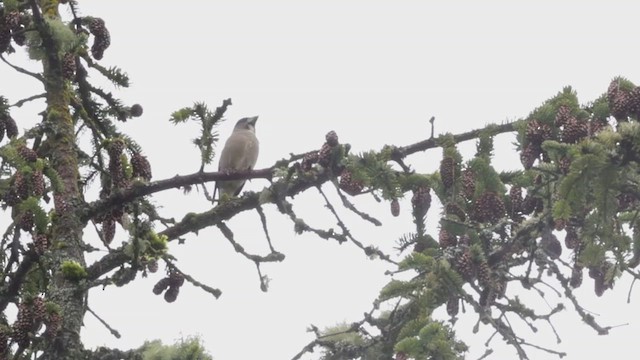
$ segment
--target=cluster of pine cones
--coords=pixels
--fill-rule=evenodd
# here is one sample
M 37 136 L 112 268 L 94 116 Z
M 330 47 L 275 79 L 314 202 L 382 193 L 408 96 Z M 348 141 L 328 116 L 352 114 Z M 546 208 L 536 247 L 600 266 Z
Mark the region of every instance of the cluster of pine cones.
M 8 11 L 4 8 L 0 8 L 0 54 L 10 49 L 11 40 L 13 39 L 14 43 L 19 46 L 23 46 L 26 40 L 25 33 L 25 27 L 29 24 L 30 20 L 28 16 L 20 13 L 18 10 L 12 10 Z
M 43 324 L 47 326 L 42 336 L 50 339 L 55 338 L 61 326 L 61 318 L 57 311 L 51 309 L 47 309 L 47 306 L 41 297 L 35 297 L 31 299 L 23 301 L 19 304 L 17 317 L 11 329 L 0 329 L 0 355 L 6 355 L 8 351 L 8 341 L 10 337 L 19 346 L 25 348 L 29 346 L 33 337 L 38 331 Z
M 617 121 L 627 121 L 629 117 L 634 117 L 636 120 L 640 120 L 640 87 L 635 86 L 631 88 L 623 86 L 623 81 L 619 77 L 611 82 L 607 92 L 607 97 L 611 114 L 615 117 Z
M 171 271 L 167 277 L 163 278 L 156 283 L 152 290 L 154 294 L 159 295 L 165 291 L 164 298 L 168 303 L 174 302 L 177 298 L 180 288 L 184 283 L 185 279 L 183 275 L 179 272 Z
M 101 60 L 103 58 L 104 52 L 110 45 L 110 35 L 108 30 L 103 19 L 92 17 L 88 17 L 83 19 L 83 23 L 87 25 L 91 34 L 93 35 L 94 39 L 91 49 L 92 56 L 97 60 Z
M 322 146 L 319 151 L 310 152 L 304 156 L 300 164 L 300 169 L 306 172 L 311 170 L 314 164 L 318 164 L 324 168 L 333 167 L 332 169 L 340 175 L 340 179 L 339 184 L 340 188 L 348 194 L 354 196 L 362 193 L 364 186 L 363 182 L 354 178 L 352 173 L 350 170 L 335 166 L 335 151 L 339 144 L 338 136 L 335 131 L 329 131 L 325 137 L 325 142 Z
M 133 179 L 139 178 L 145 181 L 151 180 L 152 176 L 151 167 L 147 158 L 138 152 L 133 153 L 129 161 L 131 165 L 131 172 L 130 176 L 126 173 L 124 162 L 127 160 L 124 153 L 125 145 L 124 140 L 117 138 L 111 140 L 107 147 L 107 152 L 109 156 L 108 170 L 111 180 L 110 186 L 106 185 L 100 192 L 100 198 L 105 199 L 115 191 L 120 191 L 125 189 L 130 186 Z M 96 220 L 102 223 L 102 239 L 107 246 L 111 243 L 115 235 L 116 227 L 116 222 L 120 221 L 124 213 L 124 207 L 116 207 L 106 214 L 104 214 Z

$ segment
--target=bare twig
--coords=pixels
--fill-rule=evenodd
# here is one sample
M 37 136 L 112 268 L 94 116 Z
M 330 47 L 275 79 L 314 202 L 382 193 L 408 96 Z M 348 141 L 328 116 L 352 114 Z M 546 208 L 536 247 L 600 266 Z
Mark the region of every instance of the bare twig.
M 46 97 L 46 93 L 41 93 L 43 94 L 39 94 L 28 97 L 20 100 L 11 105 L 13 107 L 20 107 L 26 103 L 31 101 L 39 99 L 44 98 Z
M 0 59 L 15 70 L 21 73 L 32 77 L 36 79 L 41 82 L 44 82 L 44 79 L 41 74 L 34 73 L 27 70 L 21 67 L 14 65 L 4 58 L 4 56 L 0 54 Z
M 101 324 L 106 327 L 113 336 L 119 339 L 121 336 L 119 332 L 113 328 L 104 320 L 98 315 L 88 306 L 87 305 L 87 310 L 98 319 Z

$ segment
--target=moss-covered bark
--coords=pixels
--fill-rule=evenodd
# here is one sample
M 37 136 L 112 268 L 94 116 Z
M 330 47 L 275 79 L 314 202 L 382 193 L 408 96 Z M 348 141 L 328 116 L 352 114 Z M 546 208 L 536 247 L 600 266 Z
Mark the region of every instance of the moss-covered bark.
M 52 221 L 52 280 L 49 285 L 47 298 L 61 306 L 63 320 L 62 329 L 53 344 L 48 344 L 42 359 L 70 359 L 81 358 L 83 348 L 80 338 L 80 332 L 85 312 L 86 291 L 82 290 L 74 280 L 65 279 L 61 270 L 62 262 L 72 260 L 86 267 L 82 243 L 83 228 L 75 211 L 82 202 L 82 197 L 78 184 L 79 175 L 77 154 L 75 150 L 75 139 L 74 124 L 69 109 L 69 95 L 66 82 L 63 77 L 56 39 L 48 36 L 46 25 L 43 21 L 39 27 L 46 53 L 43 65 L 47 105 L 47 139 L 51 150 L 49 157 L 52 166 L 58 173 L 62 181 L 62 187 L 59 192 L 54 193 L 55 215 Z M 39 3 L 43 18 L 59 18 L 56 0 L 41 0 Z

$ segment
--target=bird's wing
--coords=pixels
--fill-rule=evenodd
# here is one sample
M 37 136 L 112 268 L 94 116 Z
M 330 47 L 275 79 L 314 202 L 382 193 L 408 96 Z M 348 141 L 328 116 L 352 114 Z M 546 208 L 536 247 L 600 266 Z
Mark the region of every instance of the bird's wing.
M 233 132 L 226 142 L 221 154 L 219 164 L 218 171 L 244 171 L 253 169 L 258 157 L 259 144 L 254 132 L 246 130 L 240 130 Z M 238 180 L 236 181 L 228 181 L 216 183 L 216 186 L 220 188 L 221 193 L 228 193 L 228 190 L 235 189 L 233 196 L 237 196 L 241 191 L 245 182 L 244 180 Z

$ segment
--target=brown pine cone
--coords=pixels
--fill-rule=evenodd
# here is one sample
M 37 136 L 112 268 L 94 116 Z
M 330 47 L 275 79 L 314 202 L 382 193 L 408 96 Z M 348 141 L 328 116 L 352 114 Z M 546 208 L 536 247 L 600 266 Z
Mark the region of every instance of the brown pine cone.
M 133 177 L 140 177 L 147 181 L 150 181 L 152 177 L 152 173 L 150 164 L 146 157 L 138 153 L 134 153 L 131 159 L 132 171 Z
M 441 228 L 439 234 L 439 241 L 440 247 L 444 249 L 449 247 L 453 247 L 457 245 L 457 237 L 448 232 L 445 228 Z
M 110 45 L 110 35 L 105 25 L 104 20 L 97 18 L 91 18 L 89 24 L 89 29 L 90 33 L 94 36 L 94 42 L 91 48 L 92 56 L 97 60 L 102 60 L 104 52 Z
M 473 219 L 479 222 L 486 222 L 495 223 L 501 219 L 504 215 L 506 210 L 502 198 L 497 193 L 488 191 L 480 196 L 474 203 Z
M 354 196 L 359 194 L 363 192 L 364 186 L 362 181 L 356 180 L 353 179 L 351 171 L 345 169 L 342 173 L 340 178 L 339 187 L 348 194 Z
M 171 285 L 171 281 L 169 277 L 165 277 L 160 280 L 154 285 L 153 290 L 152 290 L 154 294 L 158 295 L 160 294 Z
M 454 158 L 449 156 L 445 156 L 441 161 L 440 166 L 440 172 L 441 180 L 446 191 L 447 190 L 454 186 L 455 178 L 455 172 L 456 164 Z
M 392 216 L 396 217 L 399 216 L 400 212 L 400 205 L 398 199 L 395 199 L 395 198 L 391 201 L 390 206 L 390 208 Z
M 335 131 L 331 131 L 327 133 L 325 137 L 326 138 L 326 142 L 329 146 L 333 147 L 338 145 L 339 144 L 338 137 Z
M 176 300 L 179 293 L 180 288 L 176 286 L 170 286 L 168 290 L 164 293 L 164 298 L 166 302 L 171 303 L 175 301 Z
M 455 316 L 458 314 L 459 310 L 459 299 L 456 297 L 450 297 L 447 301 L 446 306 L 447 314 L 451 316 Z

